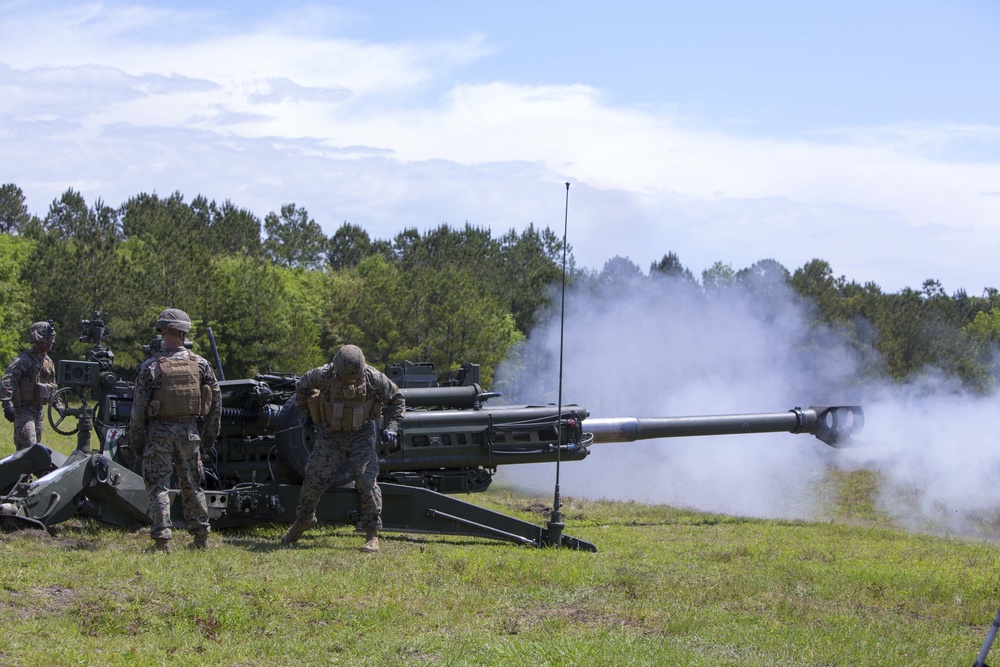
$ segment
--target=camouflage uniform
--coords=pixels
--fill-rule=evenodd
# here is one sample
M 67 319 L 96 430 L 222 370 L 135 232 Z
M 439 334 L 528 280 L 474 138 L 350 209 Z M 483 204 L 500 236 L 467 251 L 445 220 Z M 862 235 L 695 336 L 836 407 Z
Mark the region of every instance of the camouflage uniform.
M 360 528 L 370 533 L 381 529 L 382 494 L 376 482 L 379 469 L 377 447 L 377 421 L 368 417 L 357 430 L 336 429 L 327 420 L 315 423 L 316 437 L 307 464 L 296 515 L 298 520 L 311 521 L 321 496 L 330 485 L 338 469 L 345 460 L 350 464 L 360 498 Z M 375 402 L 374 409 L 386 416 L 386 430 L 396 431 L 404 413 L 404 398 L 397 385 L 382 373 L 362 363 L 359 386 L 363 386 L 363 393 Z M 297 382 L 296 401 L 303 416 L 310 415 L 308 400 L 316 394 L 325 401 L 348 400 L 357 398 L 345 392 L 333 363 L 308 371 Z
M 45 407 L 57 388 L 55 377 L 55 368 L 50 356 L 38 347 L 50 348 L 56 332 L 49 323 L 39 322 L 31 326 L 29 334 L 34 346 L 22 352 L 11 362 L 0 380 L 0 403 L 7 415 L 13 410 L 14 444 L 18 451 L 26 449 L 39 442 L 43 432 L 43 416 Z M 49 345 L 37 345 L 43 339 Z
M 173 347 L 157 352 L 140 365 L 136 381 L 135 395 L 130 424 L 130 447 L 143 456 L 142 472 L 145 482 L 149 503 L 148 514 L 152 520 L 151 537 L 155 540 L 171 540 L 170 501 L 168 491 L 171 474 L 176 471 L 180 488 L 183 512 L 190 534 L 197 536 L 206 536 L 210 530 L 206 500 L 200 484 L 204 474 L 200 450 L 213 448 L 221 426 L 221 392 L 214 373 L 206 360 L 182 347 Z M 161 418 L 148 415 L 153 391 L 162 388 L 162 371 L 158 362 L 163 359 L 194 360 L 198 364 L 200 385 L 207 385 L 211 392 L 211 402 L 204 420 L 204 442 L 199 432 L 197 416 Z

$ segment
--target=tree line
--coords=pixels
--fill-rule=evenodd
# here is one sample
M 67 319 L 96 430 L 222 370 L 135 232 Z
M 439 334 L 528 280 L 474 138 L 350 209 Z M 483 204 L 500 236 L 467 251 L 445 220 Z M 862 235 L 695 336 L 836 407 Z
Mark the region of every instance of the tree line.
M 227 377 L 249 377 L 258 372 L 301 372 L 329 360 L 342 343 L 358 344 L 375 367 L 404 360 L 431 361 L 444 372 L 467 360 L 479 363 L 488 387 L 495 368 L 558 301 L 564 252 L 562 239 L 549 229 L 533 225 L 495 237 L 489 229 L 472 226 L 405 229 L 391 239 L 374 239 L 359 225 L 344 222 L 329 238 L 304 207 L 289 203 L 261 218 L 227 200 L 222 205 L 198 195 L 188 203 L 180 192 L 164 197 L 142 192 L 115 208 L 99 200 L 90 204 L 72 188 L 53 201 L 43 218 L 29 212 L 21 189 L 11 182 L 0 186 L 0 363 L 6 364 L 26 343 L 26 329 L 33 320 L 54 319 L 58 332 L 53 358 L 80 358 L 89 345 L 77 340 L 80 322 L 102 312 L 109 326 L 116 364 L 126 377 L 143 357 L 142 346 L 152 338 L 154 317 L 165 307 L 183 307 L 196 323 L 195 343 L 202 352 L 208 349 L 206 329 L 212 327 Z M 954 378 L 972 392 L 991 392 L 1000 374 L 994 358 L 1000 334 L 1000 291 L 990 288 L 977 298 L 960 291 L 949 296 L 935 279 L 894 293 L 836 276 L 828 263 L 816 258 L 792 272 L 770 258 L 738 271 L 720 261 L 697 277 L 670 251 L 645 271 L 626 258 L 613 257 L 599 270 L 578 268 L 567 246 L 567 284 L 574 289 L 613 295 L 616 286 L 653 281 L 707 300 L 738 289 L 766 308 L 778 291 L 795 294 L 808 309 L 811 327 L 835 331 L 857 351 L 865 375 L 904 381 L 932 367 Z

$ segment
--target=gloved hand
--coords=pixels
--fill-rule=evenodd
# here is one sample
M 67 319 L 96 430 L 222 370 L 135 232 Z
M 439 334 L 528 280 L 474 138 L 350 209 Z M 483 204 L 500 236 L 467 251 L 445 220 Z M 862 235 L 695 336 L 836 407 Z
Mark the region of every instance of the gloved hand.
M 311 417 L 307 415 L 303 418 L 302 425 L 305 428 L 309 428 L 313 427 L 314 423 Z
M 15 421 L 15 410 L 13 405 L 5 405 L 3 409 L 4 409 L 4 415 L 7 420 L 12 423 Z
M 383 440 L 389 444 L 394 447 L 398 444 L 398 434 L 395 428 L 389 428 L 382 431 Z

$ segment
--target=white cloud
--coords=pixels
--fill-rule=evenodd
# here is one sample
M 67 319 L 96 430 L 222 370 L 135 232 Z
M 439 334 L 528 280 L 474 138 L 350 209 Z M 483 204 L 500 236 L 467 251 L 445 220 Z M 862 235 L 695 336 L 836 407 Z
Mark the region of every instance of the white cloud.
M 9 3 L 0 9 L 0 37 L 7 45 L 0 67 L 0 148 L 9 159 L 0 176 L 24 187 L 32 207 L 86 181 L 106 189 L 83 193 L 113 201 L 150 189 L 229 198 L 262 214 L 292 200 L 309 209 L 330 232 L 346 218 L 386 237 L 411 224 L 427 227 L 444 222 L 520 227 L 529 222 L 561 227 L 563 181 L 571 181 L 571 240 L 580 263 L 595 266 L 616 254 L 629 256 L 644 267 L 672 249 L 696 272 L 720 260 L 740 268 L 768 256 L 794 268 L 816 256 L 829 260 L 838 272 L 894 290 L 936 276 L 951 290 L 966 286 L 973 294 L 991 283 L 1000 198 L 991 195 L 1000 179 L 997 159 L 959 159 L 975 145 L 996 145 L 1000 128 L 993 126 L 893 126 L 842 130 L 811 138 L 748 137 L 661 110 L 620 107 L 594 86 L 455 80 L 455 72 L 491 54 L 493 47 L 481 36 L 438 41 L 378 43 L 329 37 L 326 29 L 352 17 L 318 9 L 307 31 L 292 13 L 269 25 L 223 26 L 205 20 L 208 14 L 90 4 L 38 14 Z

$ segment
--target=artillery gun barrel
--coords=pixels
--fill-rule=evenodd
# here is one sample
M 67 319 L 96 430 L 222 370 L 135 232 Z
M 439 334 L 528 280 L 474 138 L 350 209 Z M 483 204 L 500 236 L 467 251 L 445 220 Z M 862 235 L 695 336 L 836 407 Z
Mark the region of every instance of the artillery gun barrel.
M 809 408 L 795 408 L 786 412 L 708 416 L 697 416 L 666 418 L 587 418 L 583 423 L 583 430 L 593 435 L 593 443 L 619 443 L 650 439 L 695 436 L 783 432 L 812 434 L 830 446 L 841 447 L 848 445 L 851 434 L 860 431 L 864 421 L 863 411 L 860 406 L 813 406 Z

